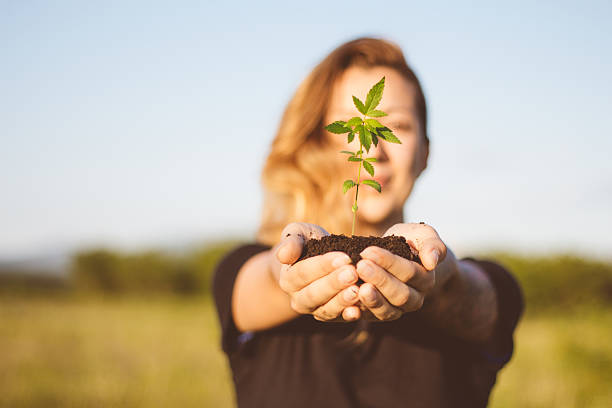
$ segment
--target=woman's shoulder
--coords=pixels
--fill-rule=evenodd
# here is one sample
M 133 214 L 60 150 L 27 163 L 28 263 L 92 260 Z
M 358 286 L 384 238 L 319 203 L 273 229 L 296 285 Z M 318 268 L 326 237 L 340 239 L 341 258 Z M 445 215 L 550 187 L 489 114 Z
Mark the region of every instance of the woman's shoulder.
M 257 242 L 253 242 L 249 243 L 242 243 L 237 245 L 226 253 L 217 264 L 214 270 L 213 277 L 213 286 L 215 289 L 220 281 L 231 279 L 233 284 L 235 276 L 243 265 L 252 257 L 271 248 L 269 245 Z
M 247 259 L 259 253 L 271 249 L 271 246 L 258 242 L 247 242 L 238 244 L 231 249 L 223 256 L 221 260 L 218 264 L 218 267 L 225 263 L 242 259 Z

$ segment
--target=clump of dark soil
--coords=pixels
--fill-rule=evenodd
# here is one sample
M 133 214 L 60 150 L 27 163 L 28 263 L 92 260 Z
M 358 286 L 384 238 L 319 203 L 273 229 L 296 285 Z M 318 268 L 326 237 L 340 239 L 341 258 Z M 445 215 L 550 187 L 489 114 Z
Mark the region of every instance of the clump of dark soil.
M 325 236 L 320 239 L 311 239 L 306 242 L 299 260 L 300 260 L 334 251 L 339 251 L 347 253 L 351 259 L 352 263 L 356 265 L 361 258 L 360 253 L 366 248 L 370 246 L 378 246 L 406 259 L 420 263 L 417 251 L 409 245 L 404 237 L 392 235 L 385 237 L 379 237 L 371 236 L 367 237 L 361 236 L 330 235 Z

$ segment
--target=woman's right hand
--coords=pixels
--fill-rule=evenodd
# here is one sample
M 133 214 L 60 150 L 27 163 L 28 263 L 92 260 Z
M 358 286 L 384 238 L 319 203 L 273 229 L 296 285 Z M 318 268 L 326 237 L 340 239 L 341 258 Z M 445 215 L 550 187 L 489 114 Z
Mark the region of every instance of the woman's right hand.
M 353 321 L 358 319 L 361 314 L 359 308 L 355 305 L 358 301 L 358 288 L 355 284 L 358 279 L 357 272 L 348 255 L 342 252 L 331 252 L 296 262 L 300 257 L 305 242 L 310 239 L 317 239 L 330 234 L 318 225 L 303 223 L 290 223 L 283 231 L 275 252 L 276 255 L 271 270 L 281 289 L 288 294 L 291 300 L 291 307 L 300 314 L 312 314 L 318 321 Z

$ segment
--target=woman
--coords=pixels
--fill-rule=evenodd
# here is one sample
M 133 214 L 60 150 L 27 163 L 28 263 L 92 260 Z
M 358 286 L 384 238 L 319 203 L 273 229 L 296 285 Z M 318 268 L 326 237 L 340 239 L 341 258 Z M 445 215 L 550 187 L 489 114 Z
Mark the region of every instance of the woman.
M 230 253 L 218 266 L 213 287 L 223 333 L 223 348 L 230 359 L 239 407 L 343 407 L 364 406 L 485 407 L 498 370 L 509 360 L 513 349 L 512 335 L 523 306 L 519 287 L 509 273 L 496 264 L 471 259 L 457 260 L 430 225 L 404 223 L 403 206 L 418 176 L 427 166 L 429 147 L 425 99 L 419 82 L 396 45 L 382 40 L 363 38 L 344 44 L 327 56 L 302 83 L 286 109 L 263 172 L 265 203 L 257 244 L 243 246 Z M 305 241 L 331 233 L 349 233 L 351 220 L 350 197 L 341 195 L 342 180 L 354 177 L 355 167 L 348 165 L 340 150 L 358 150 L 347 143 L 345 137 L 324 131 L 325 124 L 355 116 L 351 95 L 364 95 L 383 75 L 387 82 L 379 108 L 389 114 L 380 121 L 392 129 L 402 144 L 380 144 L 370 152 L 377 158 L 376 177 L 384 191 L 361 189 L 356 235 L 402 235 L 418 249 L 422 266 L 376 247 L 366 248 L 358 265 L 352 265 L 346 254 L 334 252 L 297 262 Z

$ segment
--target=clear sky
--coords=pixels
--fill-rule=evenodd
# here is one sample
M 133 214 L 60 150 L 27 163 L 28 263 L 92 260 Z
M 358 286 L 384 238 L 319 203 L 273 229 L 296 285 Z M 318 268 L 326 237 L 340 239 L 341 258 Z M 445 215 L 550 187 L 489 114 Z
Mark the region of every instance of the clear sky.
M 326 54 L 342 42 L 364 35 L 383 37 L 399 43 L 423 82 L 430 110 L 432 149 L 429 166 L 405 209 L 409 220 L 432 223 L 449 246 L 461 254 L 494 247 L 542 252 L 568 250 L 610 257 L 612 250 L 612 16 L 611 2 L 524 1 L 520 2 L 389 2 L 331 1 L 283 2 L 21 1 L 0 1 L 0 260 L 97 244 L 133 248 L 203 241 L 219 236 L 253 237 L 261 209 L 260 169 L 284 107 L 301 80 Z

